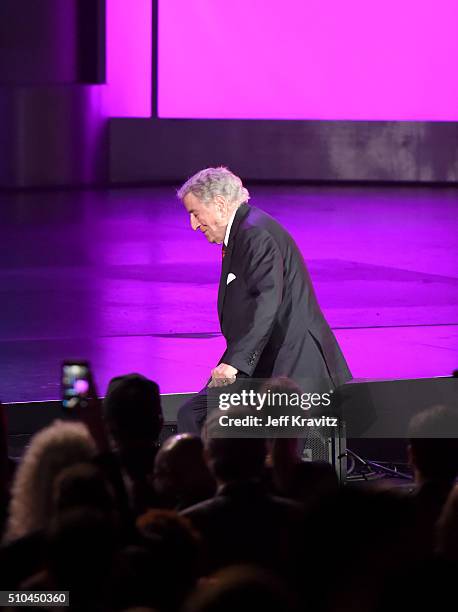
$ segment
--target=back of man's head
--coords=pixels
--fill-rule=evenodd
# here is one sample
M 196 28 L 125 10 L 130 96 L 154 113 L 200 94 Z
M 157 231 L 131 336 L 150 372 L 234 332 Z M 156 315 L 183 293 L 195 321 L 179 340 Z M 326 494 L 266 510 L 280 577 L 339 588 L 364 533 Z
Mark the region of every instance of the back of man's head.
M 262 478 L 264 474 L 267 450 L 266 445 L 266 440 L 262 438 L 210 438 L 207 443 L 207 453 L 209 466 L 215 477 L 221 483 L 225 483 Z
M 203 444 L 200 436 L 188 433 L 169 437 L 162 445 L 155 458 L 154 471 L 154 483 L 156 491 L 161 497 L 162 502 L 169 507 L 184 507 L 211 497 L 214 493 L 215 485 L 214 480 L 205 461 Z
M 115 506 L 114 492 L 108 481 L 105 478 L 102 472 L 95 464 L 89 463 L 78 463 L 62 470 L 54 481 L 53 490 L 54 512 L 58 514 L 74 509 L 81 508 L 85 508 L 94 509 L 100 512 L 111 515 Z
M 253 610 L 263 610 L 263 612 L 272 612 L 280 610 L 284 612 L 291 612 L 297 609 L 294 597 L 277 575 L 271 573 L 267 570 L 259 567 L 244 565 L 234 565 L 225 568 L 214 574 L 206 581 L 201 583 L 188 599 L 184 607 L 184 612 L 231 612 L 238 609 Z
M 250 428 L 221 427 L 220 423 L 221 411 L 216 409 L 209 412 L 203 432 L 206 456 L 209 467 L 216 480 L 220 483 L 225 483 L 263 478 L 265 474 L 265 468 L 267 453 L 267 439 L 250 437 Z M 246 407 L 232 407 L 224 414 L 233 419 L 239 419 L 250 418 L 252 410 Z M 245 437 L 234 437 L 241 435 Z
M 159 437 L 163 424 L 163 420 L 159 388 L 155 382 L 139 374 L 129 374 L 114 378 L 110 381 L 103 404 L 105 416 L 110 433 L 118 446 L 125 447 L 149 444 L 154 444 Z
M 422 481 L 429 480 L 453 480 L 458 475 L 458 409 L 447 406 L 438 405 L 423 411 L 413 417 L 409 425 L 409 450 L 411 463 Z

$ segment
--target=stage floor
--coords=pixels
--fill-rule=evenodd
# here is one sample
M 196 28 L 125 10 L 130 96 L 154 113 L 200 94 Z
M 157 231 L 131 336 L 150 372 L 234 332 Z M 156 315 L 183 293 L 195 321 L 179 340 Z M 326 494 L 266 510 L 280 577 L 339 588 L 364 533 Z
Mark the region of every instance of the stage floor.
M 102 396 L 111 376 L 137 371 L 156 380 L 164 393 L 197 391 L 204 383 L 225 348 L 217 320 L 216 299 L 221 259 L 220 247 L 208 244 L 202 234 L 193 232 L 172 187 L 74 191 L 41 191 L 0 194 L 1 246 L 0 252 L 1 306 L 0 329 L 0 397 L 3 403 L 58 399 L 60 362 L 67 358 L 83 358 L 91 360 Z M 294 236 L 310 269 L 320 304 L 339 341 L 356 378 L 404 378 L 448 375 L 458 367 L 458 191 L 452 188 L 436 187 L 272 186 L 251 186 L 252 203 L 276 217 Z

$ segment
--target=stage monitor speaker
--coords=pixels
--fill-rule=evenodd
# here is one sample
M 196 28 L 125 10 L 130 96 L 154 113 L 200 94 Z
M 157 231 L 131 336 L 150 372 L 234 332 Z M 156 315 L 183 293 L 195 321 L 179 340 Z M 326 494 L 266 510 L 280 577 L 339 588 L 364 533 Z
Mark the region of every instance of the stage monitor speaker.
M 302 450 L 302 461 L 323 461 L 331 464 L 334 468 L 337 474 L 339 481 L 343 483 L 346 477 L 347 467 L 346 446 L 345 427 L 343 422 L 341 422 L 335 432 L 331 435 L 326 431 L 322 431 L 318 428 L 312 430 L 308 436 L 304 439 L 304 446 Z
M 359 455 L 372 460 L 399 463 L 406 463 L 406 451 L 409 423 L 413 416 L 435 405 L 458 406 L 458 377 L 435 377 L 433 378 L 385 380 L 353 380 L 341 386 L 337 391 L 340 405 L 339 411 L 346 424 L 347 446 Z M 457 436 L 458 432 L 444 432 Z

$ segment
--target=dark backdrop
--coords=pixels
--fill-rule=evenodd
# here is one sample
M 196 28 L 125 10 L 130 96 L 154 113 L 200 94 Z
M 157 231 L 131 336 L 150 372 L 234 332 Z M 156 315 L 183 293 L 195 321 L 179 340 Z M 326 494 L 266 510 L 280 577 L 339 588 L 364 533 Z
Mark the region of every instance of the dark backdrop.
M 222 164 L 227 165 L 244 178 L 250 180 L 361 181 L 457 182 L 458 178 L 458 123 L 297 121 L 219 120 L 165 120 L 153 119 L 113 119 L 110 124 L 110 160 L 111 182 L 116 183 L 149 182 L 159 180 L 180 180 L 203 167 Z

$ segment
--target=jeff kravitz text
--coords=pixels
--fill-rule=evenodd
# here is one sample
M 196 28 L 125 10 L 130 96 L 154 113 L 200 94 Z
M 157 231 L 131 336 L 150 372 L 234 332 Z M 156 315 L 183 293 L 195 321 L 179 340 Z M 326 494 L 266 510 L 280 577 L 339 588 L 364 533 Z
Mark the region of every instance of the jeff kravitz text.
M 261 416 L 247 415 L 243 417 L 231 417 L 226 414 L 219 416 L 219 425 L 223 427 L 273 427 L 277 428 L 286 427 L 297 427 L 301 428 L 308 427 L 338 427 L 338 419 L 334 417 L 323 416 L 318 418 L 309 418 L 301 416 L 291 415 L 284 415 L 277 417 L 273 417 L 269 415 L 265 417 Z

